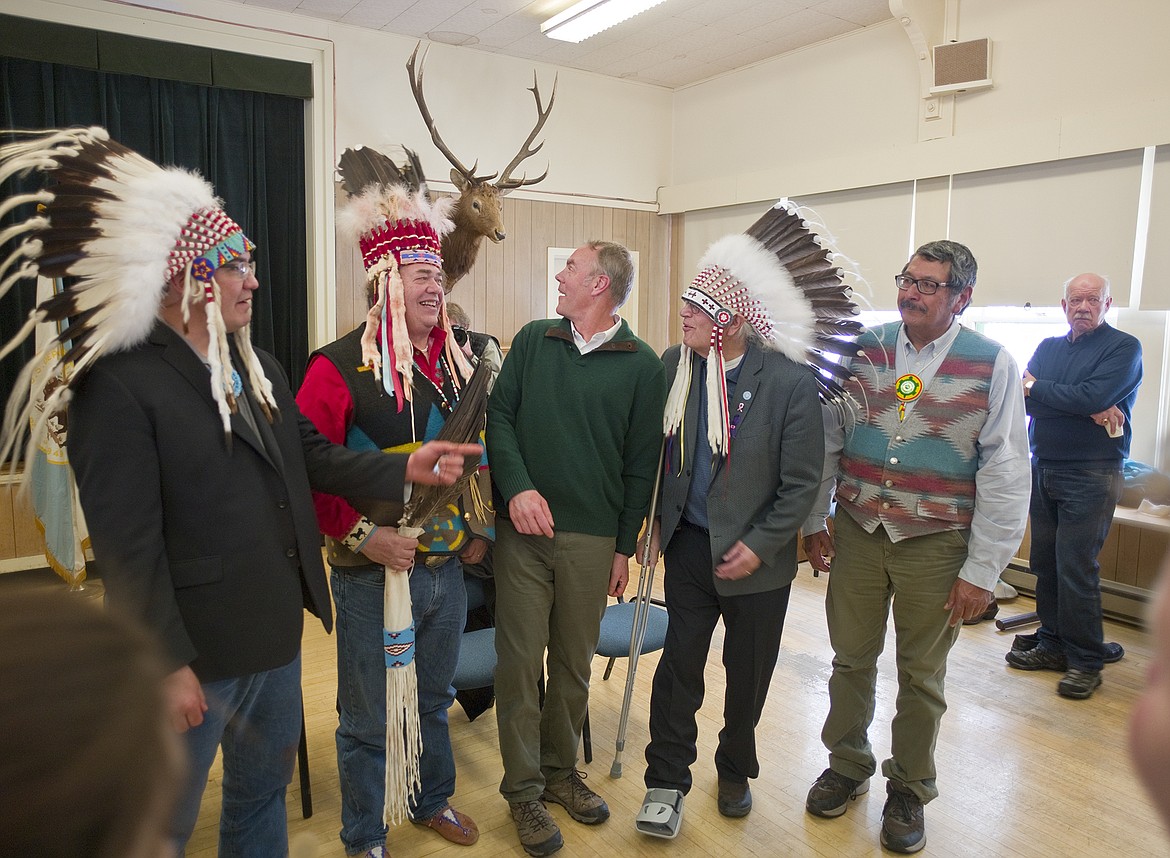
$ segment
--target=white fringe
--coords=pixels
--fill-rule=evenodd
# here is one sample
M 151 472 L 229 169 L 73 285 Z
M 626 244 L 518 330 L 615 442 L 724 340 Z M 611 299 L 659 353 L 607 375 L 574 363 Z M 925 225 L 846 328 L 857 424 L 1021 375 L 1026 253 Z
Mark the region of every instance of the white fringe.
M 674 381 L 668 395 L 664 412 L 663 427 L 664 434 L 669 435 L 673 434 L 681 427 L 685 414 L 687 399 L 691 382 L 691 358 L 694 352 L 685 344 L 681 346 L 679 362 Z
M 402 668 L 387 668 L 386 686 L 387 692 L 385 796 L 383 820 L 386 825 L 396 825 L 409 817 L 409 801 L 421 786 L 419 760 L 422 750 L 421 731 L 419 723 L 417 678 L 414 660 Z M 399 630 L 409 628 L 412 622 L 412 613 L 409 583 L 409 570 L 397 571 L 386 569 L 384 589 L 384 629 Z M 399 535 L 417 539 L 424 529 L 403 525 L 398 528 Z

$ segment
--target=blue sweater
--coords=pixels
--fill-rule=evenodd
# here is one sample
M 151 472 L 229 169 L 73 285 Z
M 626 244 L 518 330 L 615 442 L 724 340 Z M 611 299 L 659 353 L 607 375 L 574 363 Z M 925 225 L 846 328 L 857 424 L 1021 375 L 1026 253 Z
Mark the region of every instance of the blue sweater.
M 1107 462 L 1118 463 L 1128 456 L 1131 442 L 1131 413 L 1142 377 L 1142 353 L 1140 340 L 1103 322 L 1099 327 L 1070 341 L 1067 335 L 1045 339 L 1037 348 L 1026 368 L 1036 379 L 1025 402 L 1027 412 L 1031 417 L 1029 436 L 1034 459 L 1047 466 L 1074 467 L 1082 464 Z M 1090 416 L 1115 405 L 1126 415 L 1122 437 L 1110 438 L 1104 428 L 1094 422 Z

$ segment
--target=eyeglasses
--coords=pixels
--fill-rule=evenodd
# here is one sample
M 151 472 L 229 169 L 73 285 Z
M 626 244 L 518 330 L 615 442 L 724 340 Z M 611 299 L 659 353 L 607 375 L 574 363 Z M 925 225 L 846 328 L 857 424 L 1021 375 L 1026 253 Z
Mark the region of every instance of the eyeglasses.
M 255 274 L 256 270 L 255 263 L 246 261 L 233 261 L 221 265 L 220 269 L 228 272 L 234 277 L 240 280 L 244 280 L 249 276 Z
M 1067 298 L 1066 301 L 1069 306 L 1073 307 L 1077 307 L 1083 304 L 1093 308 L 1099 307 L 1103 303 L 1101 298 L 1096 296 L 1088 296 L 1090 297 Z
M 458 346 L 462 347 L 468 342 L 468 331 L 465 327 L 457 325 L 452 325 L 451 328 L 455 341 Z
M 936 293 L 939 288 L 950 285 L 948 281 L 940 282 L 928 279 L 918 279 L 902 274 L 894 277 L 897 288 L 902 291 L 906 291 L 912 286 L 916 286 L 919 292 L 924 295 L 930 295 Z

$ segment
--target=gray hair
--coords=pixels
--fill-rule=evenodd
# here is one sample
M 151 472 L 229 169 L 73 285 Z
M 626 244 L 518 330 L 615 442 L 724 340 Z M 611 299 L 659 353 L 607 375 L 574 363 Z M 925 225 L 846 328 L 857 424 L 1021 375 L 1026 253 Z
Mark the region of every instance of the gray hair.
M 612 242 L 593 240 L 586 244 L 597 253 L 597 267 L 609 278 L 610 282 L 607 292 L 615 310 L 623 306 L 629 298 L 633 285 L 633 261 L 629 250 L 621 244 Z
M 923 258 L 929 261 L 949 264 L 948 286 L 958 291 L 968 287 L 974 287 L 976 282 L 977 264 L 972 252 L 965 245 L 947 240 L 936 240 L 924 244 L 915 251 L 914 256 Z
M 470 318 L 466 312 L 459 304 L 452 301 L 446 301 L 446 309 L 448 317 L 451 324 L 467 328 L 471 326 Z
M 1063 287 L 1063 295 L 1066 300 L 1069 295 L 1069 288 L 1072 282 L 1080 277 L 1089 276 L 1095 277 L 1102 281 L 1103 287 L 1103 298 L 1107 298 L 1111 296 L 1111 281 L 1107 276 L 1089 272 L 1088 273 L 1075 275 L 1064 282 Z

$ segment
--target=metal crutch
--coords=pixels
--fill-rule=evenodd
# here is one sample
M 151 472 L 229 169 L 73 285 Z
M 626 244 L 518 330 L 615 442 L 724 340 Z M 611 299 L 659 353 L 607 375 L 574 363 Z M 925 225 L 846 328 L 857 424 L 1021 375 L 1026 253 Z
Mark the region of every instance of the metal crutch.
M 657 558 L 651 557 L 651 539 L 660 491 L 666 441 L 664 437 L 659 457 L 655 481 L 648 512 L 646 535 L 641 561 L 628 659 L 628 670 L 617 734 L 615 759 L 610 770 L 610 778 L 620 778 L 622 774 L 622 758 L 637 666 L 646 632 L 651 604 L 650 600 Z

